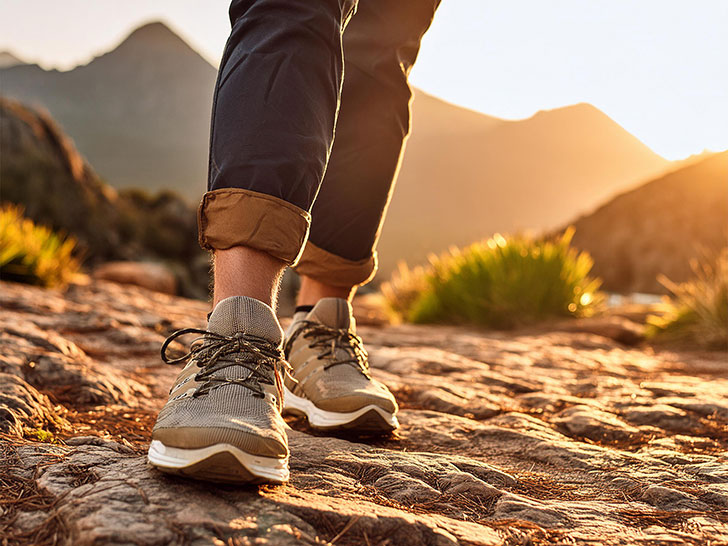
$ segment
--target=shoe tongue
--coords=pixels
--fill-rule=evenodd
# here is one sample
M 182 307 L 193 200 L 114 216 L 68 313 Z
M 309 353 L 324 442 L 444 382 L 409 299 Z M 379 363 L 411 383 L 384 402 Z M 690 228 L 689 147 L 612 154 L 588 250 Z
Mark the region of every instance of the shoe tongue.
M 283 338 L 283 332 L 272 308 L 259 300 L 243 296 L 233 296 L 220 301 L 215 307 L 208 320 L 208 330 L 215 333 L 228 336 L 241 332 L 265 338 L 274 343 L 280 345 Z
M 309 313 L 307 319 L 318 322 L 332 328 L 351 330 L 355 330 L 355 321 L 353 317 L 353 310 L 351 305 L 346 299 L 340 298 L 322 298 Z

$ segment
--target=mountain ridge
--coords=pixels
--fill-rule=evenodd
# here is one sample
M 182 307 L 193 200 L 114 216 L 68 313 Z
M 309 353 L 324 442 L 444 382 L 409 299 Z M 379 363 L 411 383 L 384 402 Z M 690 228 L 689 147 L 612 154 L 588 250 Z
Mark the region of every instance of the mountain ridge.
M 637 187 L 621 193 L 591 212 L 571 222 L 575 229 L 573 244 L 579 249 L 588 251 L 594 260 L 594 273 L 603 278 L 605 289 L 627 293 L 636 292 L 663 293 L 667 290 L 658 281 L 658 275 L 664 275 L 674 282 L 684 282 L 693 277 L 692 262 L 708 260 L 728 244 L 728 151 L 722 151 L 699 159 L 670 171 Z
M 190 200 L 190 188 L 196 186 L 203 188 L 207 162 L 207 146 L 210 110 L 216 71 L 211 65 L 164 24 L 152 23 L 133 31 L 112 50 L 97 56 L 88 63 L 67 71 L 44 70 L 36 65 L 10 68 L 0 71 L 3 81 L 3 93 L 26 103 L 44 106 L 73 138 L 80 151 L 103 177 L 117 188 L 139 187 L 151 190 L 174 188 Z
M 552 229 L 625 189 L 664 170 L 668 164 L 596 107 L 584 103 L 541 111 L 524 120 L 504 120 L 448 103 L 415 88 L 411 132 L 379 249 L 382 276 L 386 276 L 401 258 L 413 264 L 454 244 L 465 244 L 497 232 Z M 163 22 L 152 22 L 135 29 L 113 49 L 69 71 L 45 70 L 35 65 L 17 66 L 0 70 L 4 94 L 44 107 L 57 119 L 99 174 L 117 188 L 141 187 L 148 190 L 173 189 L 195 202 L 205 189 L 209 133 L 209 120 L 216 69 Z
M 401 259 L 411 264 L 425 262 L 429 254 L 442 252 L 454 245 L 461 246 L 489 236 L 495 232 L 548 232 L 601 204 L 623 190 L 634 187 L 664 171 L 671 164 L 656 154 L 598 108 L 585 103 L 541 111 L 526 119 L 515 121 L 499 120 L 476 134 L 468 132 L 438 135 L 436 130 L 419 131 L 420 125 L 427 124 L 426 113 L 417 110 L 417 95 L 413 107 L 412 132 L 380 241 L 380 265 L 383 276 L 394 270 Z M 442 192 L 444 183 L 450 191 Z

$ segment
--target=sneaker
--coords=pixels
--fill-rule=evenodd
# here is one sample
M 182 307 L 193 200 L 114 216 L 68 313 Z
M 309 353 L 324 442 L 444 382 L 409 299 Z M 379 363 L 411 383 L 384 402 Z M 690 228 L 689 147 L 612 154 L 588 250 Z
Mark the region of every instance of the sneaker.
M 348 429 L 370 433 L 388 433 L 400 426 L 395 415 L 398 409 L 395 399 L 387 387 L 370 376 L 368 358 L 361 339 L 355 332 L 355 321 L 350 303 L 346 299 L 334 298 L 322 298 L 309 313 L 297 313 L 287 333 L 284 351 L 292 371 L 292 378 L 288 377 L 284 383 L 284 413 L 305 415 L 312 428 L 331 431 Z
M 207 330 L 187 329 L 173 333 L 162 346 L 162 359 L 170 365 L 189 360 L 172 387 L 168 401 L 160 412 L 154 429 L 148 455 L 149 463 L 165 472 L 211 481 L 243 483 L 283 483 L 289 479 L 287 434 L 281 414 L 283 381 L 282 375 L 287 367 L 282 351 L 283 333 L 273 310 L 263 302 L 247 297 L 231 297 L 219 302 L 210 316 Z M 191 344 L 189 353 L 172 361 L 167 357 L 167 346 L 178 337 L 194 333 L 201 335 Z

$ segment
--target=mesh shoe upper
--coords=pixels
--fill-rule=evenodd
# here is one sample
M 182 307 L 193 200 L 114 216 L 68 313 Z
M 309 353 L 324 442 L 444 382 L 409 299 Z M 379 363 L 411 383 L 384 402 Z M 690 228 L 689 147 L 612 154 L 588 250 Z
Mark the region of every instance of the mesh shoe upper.
M 269 457 L 284 458 L 288 456 L 287 440 L 284 423 L 280 414 L 281 404 L 281 374 L 286 365 L 282 355 L 282 332 L 272 309 L 260 301 L 245 297 L 232 297 L 219 302 L 210 317 L 207 332 L 201 331 L 201 337 L 192 344 L 190 352 L 178 362 L 189 356 L 189 362 L 176 379 L 167 403 L 161 411 L 153 431 L 153 438 L 170 447 L 195 449 L 221 443 L 231 444 L 247 453 Z
M 286 379 L 286 387 L 295 394 L 306 398 L 323 410 L 342 413 L 353 412 L 370 405 L 375 405 L 390 413 L 397 412 L 397 406 L 394 398 L 385 385 L 370 377 L 367 356 L 360 339 L 355 333 L 355 323 L 350 302 L 340 298 L 322 298 L 307 315 L 296 316 L 288 331 L 285 353 L 298 383 Z

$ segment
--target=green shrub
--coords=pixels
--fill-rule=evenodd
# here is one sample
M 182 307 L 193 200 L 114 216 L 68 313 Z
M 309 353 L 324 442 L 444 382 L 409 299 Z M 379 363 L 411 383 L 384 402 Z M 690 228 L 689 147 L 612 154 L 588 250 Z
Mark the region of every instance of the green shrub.
M 24 217 L 22 209 L 13 205 L 5 205 L 0 210 L 0 277 L 4 280 L 9 280 L 51 287 L 59 287 L 68 283 L 80 271 L 80 261 L 72 254 L 77 243 L 73 238 L 62 236 L 45 227 L 35 225 L 33 221 Z
M 593 260 L 585 253 L 580 253 L 569 245 L 574 231 L 570 229 L 556 241 L 537 240 L 525 237 L 514 237 L 507 239 L 497 234 L 487 241 L 475 243 L 461 250 L 454 249 L 438 257 L 432 257 L 428 268 L 409 270 L 404 265 L 382 289 L 390 307 L 404 319 L 415 323 L 467 323 L 496 328 L 507 328 L 539 322 L 550 317 L 592 315 L 604 301 L 603 295 L 598 291 L 601 281 L 589 276 Z
M 725 248 L 712 259 L 707 258 L 701 263 L 695 262 L 691 264 L 695 277 L 687 282 L 677 284 L 662 276 L 658 279 L 674 296 L 668 300 L 666 312 L 660 316 L 648 316 L 647 335 L 659 341 L 695 344 L 700 347 L 718 349 L 728 349 L 728 248 Z

